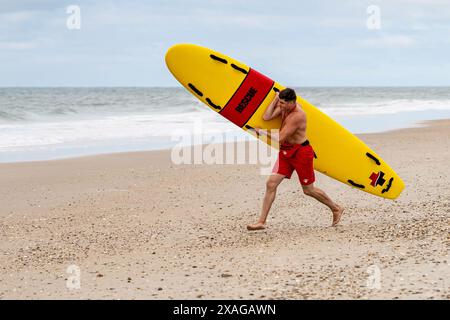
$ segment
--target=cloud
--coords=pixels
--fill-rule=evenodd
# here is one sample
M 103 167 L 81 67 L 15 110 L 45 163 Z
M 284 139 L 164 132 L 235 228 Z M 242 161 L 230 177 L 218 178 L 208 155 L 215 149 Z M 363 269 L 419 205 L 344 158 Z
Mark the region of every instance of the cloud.
M 9 42 L 3 41 L 5 42 L 0 42 L 0 50 L 28 50 L 36 48 L 36 46 L 37 46 L 35 41 L 21 42 Z
M 0 13 L 0 21 L 2 21 L 2 24 L 14 24 L 23 23 L 29 21 L 35 17 L 37 12 L 33 11 L 18 11 L 16 12 L 4 13 Z
M 361 42 L 363 46 L 375 48 L 398 48 L 411 47 L 417 44 L 417 42 L 412 36 L 402 35 L 382 35 L 382 36 L 375 38 L 366 39 Z

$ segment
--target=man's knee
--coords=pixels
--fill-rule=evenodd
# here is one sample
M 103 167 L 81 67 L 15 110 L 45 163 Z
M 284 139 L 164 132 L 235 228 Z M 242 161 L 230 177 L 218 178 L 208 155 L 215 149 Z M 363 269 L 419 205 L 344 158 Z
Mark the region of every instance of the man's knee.
M 279 182 L 272 179 L 268 179 L 266 183 L 266 189 L 269 191 L 275 191 L 277 188 L 279 184 Z
M 305 195 L 312 196 L 314 195 L 314 187 L 310 186 L 307 186 L 303 187 L 303 192 Z

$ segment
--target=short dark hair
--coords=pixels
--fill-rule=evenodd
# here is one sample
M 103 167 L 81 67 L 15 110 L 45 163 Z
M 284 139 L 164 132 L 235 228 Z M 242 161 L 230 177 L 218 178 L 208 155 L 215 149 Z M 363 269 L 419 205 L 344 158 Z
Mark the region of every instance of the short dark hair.
M 287 88 L 279 92 L 279 98 L 284 100 L 287 101 L 295 101 L 296 99 L 296 94 L 294 90 L 290 88 Z

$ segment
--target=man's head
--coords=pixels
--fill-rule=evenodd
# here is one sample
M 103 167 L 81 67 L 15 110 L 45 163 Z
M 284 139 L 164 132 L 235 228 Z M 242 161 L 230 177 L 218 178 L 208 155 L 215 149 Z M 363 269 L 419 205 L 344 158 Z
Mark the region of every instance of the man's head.
M 294 90 L 290 88 L 287 88 L 279 92 L 279 103 L 282 110 L 284 110 L 288 111 L 293 109 L 296 105 L 296 94 Z

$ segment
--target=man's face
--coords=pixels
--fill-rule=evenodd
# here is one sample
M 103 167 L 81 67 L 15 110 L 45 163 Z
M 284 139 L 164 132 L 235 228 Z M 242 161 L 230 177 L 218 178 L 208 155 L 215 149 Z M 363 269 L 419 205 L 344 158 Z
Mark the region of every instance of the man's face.
M 295 107 L 296 103 L 296 101 L 295 100 L 291 101 L 288 101 L 281 99 L 280 98 L 279 103 L 281 110 L 285 111 L 289 111 L 293 109 Z

